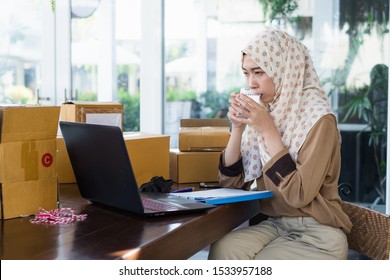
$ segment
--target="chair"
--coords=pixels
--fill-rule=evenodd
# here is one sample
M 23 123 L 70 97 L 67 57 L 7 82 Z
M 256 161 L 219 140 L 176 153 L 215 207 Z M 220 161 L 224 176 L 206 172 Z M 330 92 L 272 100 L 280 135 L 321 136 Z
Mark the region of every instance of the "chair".
M 351 231 L 347 236 L 349 247 L 350 249 L 375 260 L 385 260 L 390 259 L 390 216 L 378 212 L 368 208 L 364 207 L 346 201 L 342 201 L 342 208 L 349 217 L 353 225 Z

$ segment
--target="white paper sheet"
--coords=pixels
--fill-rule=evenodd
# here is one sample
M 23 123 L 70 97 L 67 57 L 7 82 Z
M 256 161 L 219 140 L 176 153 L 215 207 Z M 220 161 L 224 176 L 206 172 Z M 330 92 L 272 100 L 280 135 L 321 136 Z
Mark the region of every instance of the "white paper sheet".
M 122 114 L 120 113 L 87 113 L 86 116 L 86 123 L 93 124 L 109 125 L 116 126 L 120 127 L 122 130 Z

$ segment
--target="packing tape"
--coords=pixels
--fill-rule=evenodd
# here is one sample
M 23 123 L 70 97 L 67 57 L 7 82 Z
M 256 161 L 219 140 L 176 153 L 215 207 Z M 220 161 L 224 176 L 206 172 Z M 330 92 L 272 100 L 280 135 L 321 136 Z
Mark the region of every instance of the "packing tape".
M 38 163 L 40 162 L 38 159 L 38 152 L 36 146 L 36 142 L 34 141 L 26 141 L 22 143 L 22 167 L 24 170 L 25 176 L 25 180 L 28 181 L 33 180 L 37 180 L 39 177 L 38 167 Z

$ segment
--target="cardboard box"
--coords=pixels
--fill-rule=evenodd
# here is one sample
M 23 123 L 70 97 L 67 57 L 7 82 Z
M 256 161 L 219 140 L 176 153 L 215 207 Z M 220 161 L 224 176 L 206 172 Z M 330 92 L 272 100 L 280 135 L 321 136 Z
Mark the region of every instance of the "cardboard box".
M 229 123 L 229 119 L 182 119 L 180 123 L 179 136 L 179 150 L 183 152 L 186 151 L 221 151 L 225 149 L 230 137 Z
M 170 149 L 170 178 L 177 183 L 184 183 L 207 182 L 217 182 L 219 172 L 218 168 L 219 164 L 219 159 L 221 152 L 218 151 L 214 152 L 182 152 L 177 149 Z
M 57 168 L 53 165 L 56 165 L 56 143 L 55 139 L 41 140 L 36 140 L 20 141 L 1 143 L 0 146 L 0 183 L 11 183 L 15 182 L 36 180 L 57 177 Z
M 123 130 L 123 106 L 121 103 L 111 102 L 86 102 L 70 101 L 62 104 L 61 109 L 61 115 L 60 119 L 64 121 L 77 122 L 87 123 L 102 124 L 118 126 Z
M 40 207 L 46 210 L 57 209 L 58 204 L 57 177 L 50 178 L 31 181 L 23 181 L 11 183 L 2 183 L 2 203 L 3 219 L 13 218 L 31 215 L 37 213 Z
M 137 183 L 139 187 L 144 183 L 148 182 L 153 176 L 161 176 L 168 180 L 169 176 L 169 136 L 137 132 L 124 132 L 124 138 L 125 142 Z M 75 183 L 76 181 L 66 148 L 62 136 L 57 136 L 58 162 L 58 177 L 59 183 Z
M 8 219 L 37 213 L 40 207 L 49 210 L 57 208 L 58 197 L 57 192 L 57 172 L 56 139 L 60 110 L 60 106 L 5 106 L 0 108 L 0 172 L 1 194 L 1 215 L 2 219 Z
M 58 135 L 56 141 L 57 151 L 58 173 L 58 183 L 76 183 L 76 181 L 72 166 L 70 160 L 65 144 L 63 137 L 60 135 Z
M 134 173 L 139 187 L 144 183 L 149 182 L 152 177 L 157 176 L 161 176 L 168 180 L 169 176 L 169 154 L 170 150 L 169 136 L 138 132 L 125 132 L 124 136 L 126 147 L 128 151 Z

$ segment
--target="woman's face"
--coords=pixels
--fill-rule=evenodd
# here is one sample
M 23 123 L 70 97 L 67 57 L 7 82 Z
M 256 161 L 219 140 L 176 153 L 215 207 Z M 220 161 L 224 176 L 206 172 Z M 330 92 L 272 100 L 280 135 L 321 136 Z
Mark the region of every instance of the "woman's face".
M 259 67 L 259 65 L 252 60 L 249 55 L 243 55 L 242 67 L 243 73 L 245 77 L 246 81 L 248 87 L 260 95 L 260 99 L 263 103 L 267 104 L 273 101 L 275 96 L 275 87 L 273 82 L 269 76 Z

